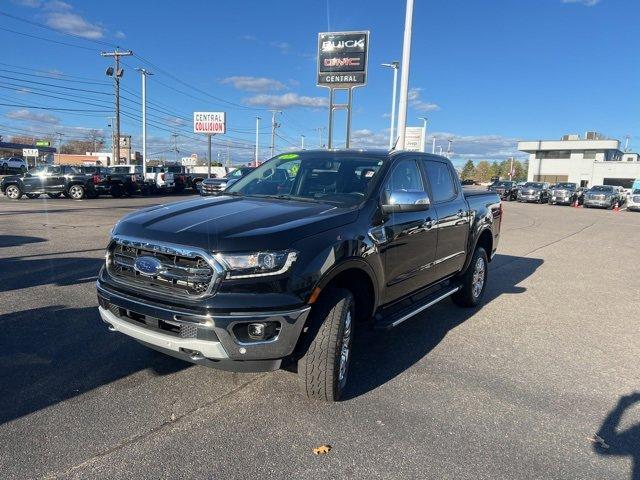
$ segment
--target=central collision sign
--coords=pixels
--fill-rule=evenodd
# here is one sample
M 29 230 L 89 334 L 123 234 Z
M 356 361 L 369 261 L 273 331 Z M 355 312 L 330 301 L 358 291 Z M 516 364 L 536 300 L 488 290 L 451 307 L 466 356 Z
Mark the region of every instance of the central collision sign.
M 213 135 L 214 134 L 222 134 L 226 133 L 226 117 L 225 112 L 194 112 L 193 117 L 193 123 L 194 133 L 207 134 Z
M 361 86 L 366 84 L 368 56 L 369 36 L 368 30 L 358 32 L 331 32 L 319 33 L 318 42 L 318 75 L 317 82 L 318 86 L 342 88 Z

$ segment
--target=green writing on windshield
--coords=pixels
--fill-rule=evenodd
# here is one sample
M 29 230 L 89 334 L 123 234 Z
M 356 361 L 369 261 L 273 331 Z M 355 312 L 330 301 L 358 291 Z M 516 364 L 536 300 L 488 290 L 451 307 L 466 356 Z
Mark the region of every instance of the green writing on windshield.
M 291 153 L 292 154 L 283 154 L 278 157 L 278 159 L 286 160 L 290 160 L 299 158 L 299 156 L 300 155 Z

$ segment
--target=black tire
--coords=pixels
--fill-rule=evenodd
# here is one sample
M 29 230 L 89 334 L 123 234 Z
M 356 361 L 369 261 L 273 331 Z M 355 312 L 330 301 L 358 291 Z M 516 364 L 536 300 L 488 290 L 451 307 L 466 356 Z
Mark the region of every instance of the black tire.
M 14 184 L 13 184 L 6 187 L 4 192 L 7 197 L 13 200 L 18 200 L 22 197 L 23 193 L 19 186 Z
M 355 319 L 354 314 L 354 302 L 353 295 L 348 290 L 335 288 L 325 292 L 312 311 L 310 340 L 303 356 L 298 361 L 298 375 L 302 392 L 310 399 L 320 400 L 330 402 L 338 401 L 341 397 L 347 382 Z M 346 342 L 346 349 L 343 353 L 343 346 Z M 342 354 L 345 353 L 344 362 Z
M 36 199 L 40 197 L 40 194 L 38 193 L 25 193 L 26 197 L 30 199 Z
M 47 193 L 47 194 L 51 199 L 60 198 L 62 195 L 61 191 L 56 193 Z
M 114 184 L 111 188 L 111 189 L 110 193 L 113 198 L 121 198 L 123 195 L 123 189 L 121 185 L 119 184 Z
M 486 288 L 488 273 L 488 257 L 486 251 L 481 247 L 477 247 L 474 253 L 468 268 L 460 278 L 461 282 L 461 288 L 452 296 L 452 300 L 458 305 L 464 307 L 475 307 L 480 304 Z M 481 275 L 482 281 L 478 291 L 476 281 L 480 279 L 475 275 Z M 482 273 L 479 272 L 479 262 L 482 262 Z
M 71 185 L 68 190 L 68 197 L 74 200 L 82 200 L 86 195 L 86 191 L 83 185 L 76 184 L 75 185 Z

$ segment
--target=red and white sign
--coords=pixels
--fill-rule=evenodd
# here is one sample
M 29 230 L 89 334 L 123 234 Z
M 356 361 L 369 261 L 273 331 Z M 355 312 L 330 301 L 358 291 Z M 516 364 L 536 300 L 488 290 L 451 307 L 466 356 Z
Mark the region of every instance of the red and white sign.
M 225 112 L 194 112 L 193 117 L 193 121 L 194 133 L 207 134 L 222 134 L 226 133 L 226 119 Z

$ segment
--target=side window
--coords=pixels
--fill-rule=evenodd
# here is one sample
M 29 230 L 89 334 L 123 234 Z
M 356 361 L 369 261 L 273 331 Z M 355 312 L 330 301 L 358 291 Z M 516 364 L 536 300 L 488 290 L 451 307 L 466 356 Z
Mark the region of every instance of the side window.
M 50 175 L 58 175 L 62 174 L 62 168 L 59 166 L 50 166 L 47 173 Z
M 440 202 L 450 200 L 454 198 L 456 194 L 455 187 L 451 175 L 451 171 L 447 164 L 442 162 L 426 160 L 424 163 L 431 188 L 434 202 Z
M 385 191 L 387 194 L 393 191 L 403 191 L 407 192 L 416 191 L 425 191 L 421 174 L 417 164 L 415 160 L 402 160 L 395 166 L 391 175 L 389 178 L 385 187 Z

